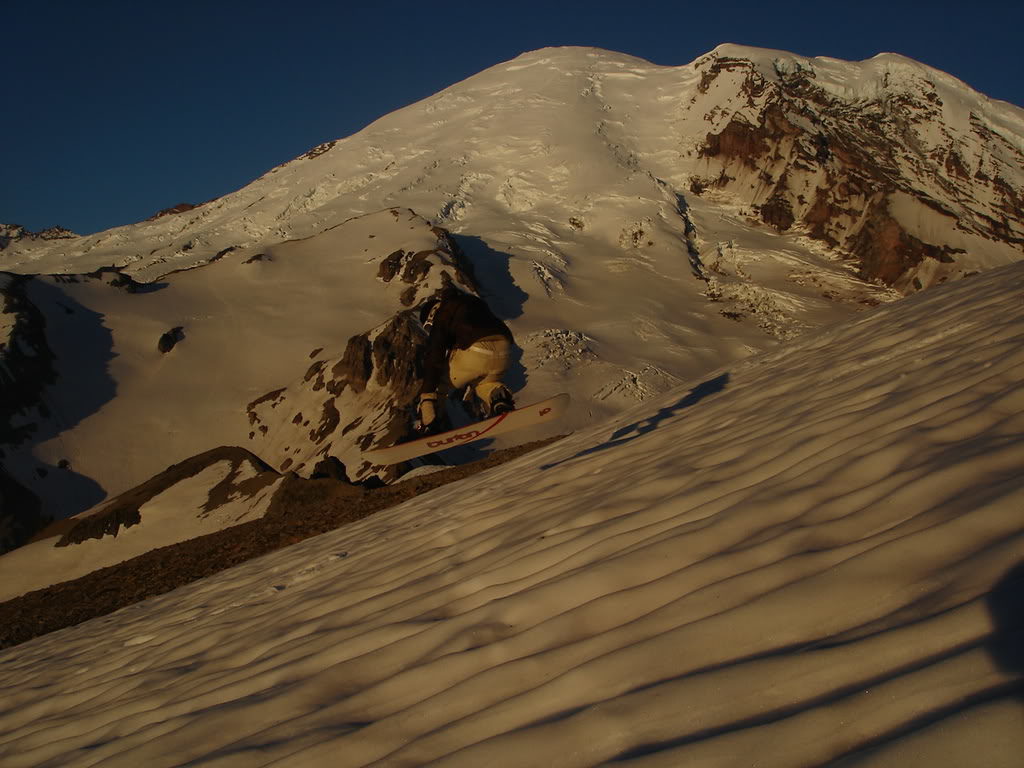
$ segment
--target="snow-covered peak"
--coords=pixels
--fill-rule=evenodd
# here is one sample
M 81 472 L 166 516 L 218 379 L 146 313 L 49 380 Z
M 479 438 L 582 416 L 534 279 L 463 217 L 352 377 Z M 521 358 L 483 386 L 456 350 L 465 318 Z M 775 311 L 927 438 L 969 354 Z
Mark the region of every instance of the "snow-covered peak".
M 856 93 L 858 84 L 865 93 L 876 89 L 875 81 L 886 81 L 886 75 L 904 75 L 884 84 L 883 88 L 905 80 L 908 76 L 913 75 L 945 83 L 954 88 L 972 90 L 967 84 L 954 77 L 923 63 L 898 53 L 882 52 L 862 61 L 851 61 L 825 56 L 808 57 L 781 50 L 727 43 L 723 43 L 690 64 L 697 69 L 723 59 L 751 62 L 766 77 L 774 77 L 801 72 L 808 72 L 825 87 L 830 83 L 835 87 L 845 83 L 850 94 Z
M 73 240 L 11 243 L 0 264 L 19 271 L 78 272 L 113 264 L 146 279 L 214 257 L 223 250 L 311 236 L 347 218 L 398 205 L 410 207 L 439 223 L 498 245 L 510 230 L 555 231 L 569 219 L 609 204 L 600 214 L 618 236 L 621 220 L 672 217 L 664 202 L 682 198 L 692 206 L 691 191 L 712 189 L 738 213 L 752 213 L 769 226 L 800 229 L 838 255 L 862 262 L 861 277 L 897 284 L 903 292 L 1011 260 L 1019 251 L 1019 202 L 1024 193 L 1024 110 L 990 100 L 951 77 L 902 56 L 886 53 L 859 63 L 725 43 L 687 66 L 663 67 L 623 54 L 585 47 L 551 47 L 525 53 L 379 119 L 353 136 L 327 143 L 271 171 L 237 192 L 182 213 Z M 911 243 L 913 254 L 872 253 L 869 245 L 886 239 L 863 229 L 888 227 L 895 222 L 891 240 Z M 919 266 L 922 253 L 957 259 L 957 267 Z M 706 222 L 698 234 L 711 240 L 713 224 Z M 549 238 L 542 237 L 551 253 L 563 250 Z M 625 211 L 617 200 L 635 201 Z
M 626 66 L 651 67 L 656 66 L 645 59 L 632 55 L 592 46 L 549 46 L 523 53 L 509 61 L 484 70 L 515 71 L 516 66 L 542 64 L 556 64 L 568 70 L 584 70 L 594 65 L 603 66 Z
M 1008 138 L 1022 148 L 1024 129 L 1024 109 L 1010 103 L 991 99 L 952 75 L 898 53 L 882 52 L 862 61 L 849 61 L 825 56 L 807 57 L 779 50 L 724 43 L 695 60 L 690 66 L 701 70 L 725 61 L 748 62 L 765 78 L 777 82 L 787 77 L 802 75 L 812 79 L 815 85 L 837 98 L 850 102 L 878 100 L 888 94 L 902 93 L 916 95 L 934 93 L 933 97 L 951 105 L 944 112 L 945 119 L 955 121 L 959 113 L 967 117 L 971 111 L 1006 127 Z
M 718 45 L 710 51 L 691 62 L 690 66 L 699 66 L 707 59 L 718 59 L 723 58 L 740 59 L 762 64 L 766 63 L 770 65 L 774 60 L 797 60 L 808 61 L 807 57 L 803 57 L 783 50 L 725 42 Z

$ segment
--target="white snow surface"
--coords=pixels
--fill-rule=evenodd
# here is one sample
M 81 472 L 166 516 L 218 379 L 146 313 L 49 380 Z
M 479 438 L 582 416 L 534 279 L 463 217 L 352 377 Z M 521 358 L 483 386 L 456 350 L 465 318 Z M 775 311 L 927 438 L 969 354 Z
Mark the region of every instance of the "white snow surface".
M 615 760 L 635 766 L 797 766 L 839 761 L 843 766 L 1019 766 L 1024 742 L 1021 676 L 988 642 L 1002 620 L 988 595 L 1024 558 L 1024 265 L 1017 264 L 934 289 L 796 339 L 685 384 L 509 464 L 165 595 L 0 652 L 0 764 L 18 766 L 414 766 L 592 766 Z

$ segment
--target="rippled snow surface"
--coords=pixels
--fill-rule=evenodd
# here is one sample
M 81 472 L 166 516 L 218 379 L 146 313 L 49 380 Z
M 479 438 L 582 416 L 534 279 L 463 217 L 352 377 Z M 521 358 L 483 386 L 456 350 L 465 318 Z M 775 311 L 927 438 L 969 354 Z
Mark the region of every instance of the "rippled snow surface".
M 951 765 L 1018 766 L 1024 745 L 1020 634 L 1015 636 L 1024 547 L 1024 263 L 928 291 L 806 336 L 646 402 L 637 409 L 482 475 L 152 600 L 0 653 L 0 764 L 15 766 L 325 765 L 589 766 L 616 760 L 639 766 Z

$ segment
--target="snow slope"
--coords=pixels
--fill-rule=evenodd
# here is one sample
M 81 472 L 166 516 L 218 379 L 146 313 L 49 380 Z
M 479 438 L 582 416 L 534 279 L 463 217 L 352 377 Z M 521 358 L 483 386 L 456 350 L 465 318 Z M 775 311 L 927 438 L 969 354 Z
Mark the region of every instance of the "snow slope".
M 1020 609 L 1024 546 L 1024 265 L 1017 264 L 927 291 L 728 366 L 505 466 L 163 596 L 0 653 L 0 760 L 5 766 L 524 765 L 591 766 L 614 760 L 637 766 L 954 765 L 1017 766 L 1024 747 Z
M 126 561 L 154 549 L 208 534 L 265 516 L 282 482 L 282 477 L 251 455 L 237 449 L 216 449 L 156 476 L 134 494 L 123 494 L 99 505 L 95 509 L 40 532 L 34 540 L 4 555 L 0 563 L 0 602 L 55 583 L 72 580 L 105 567 Z

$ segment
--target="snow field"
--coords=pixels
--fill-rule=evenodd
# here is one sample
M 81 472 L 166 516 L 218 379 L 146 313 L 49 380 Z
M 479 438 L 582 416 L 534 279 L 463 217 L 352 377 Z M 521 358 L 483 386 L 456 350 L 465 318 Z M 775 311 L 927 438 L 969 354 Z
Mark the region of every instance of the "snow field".
M 1012 765 L 1023 749 L 1019 674 L 989 649 L 997 614 L 986 594 L 1024 559 L 1024 304 L 1024 267 L 1015 265 L 917 295 L 745 360 L 484 474 L 136 606 L 0 653 L 0 758 L 5 766 L 172 765 L 596 765 L 613 759 L 636 765 L 805 765 L 843 759 L 843 765 Z

